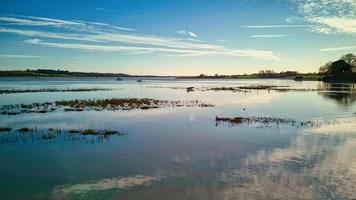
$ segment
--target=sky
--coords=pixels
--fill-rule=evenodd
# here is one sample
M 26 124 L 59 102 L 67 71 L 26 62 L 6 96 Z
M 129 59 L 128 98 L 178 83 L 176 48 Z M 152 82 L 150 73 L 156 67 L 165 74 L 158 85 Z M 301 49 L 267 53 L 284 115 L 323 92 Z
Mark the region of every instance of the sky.
M 320 66 L 329 61 L 336 60 L 342 55 L 349 53 L 356 53 L 356 0 L 188 0 L 109 0 L 101 1 L 81 0 L 73 1 L 65 0 L 59 1 L 37 0 L 0 0 L 0 70 L 36 69 L 40 68 L 90 72 L 107 72 L 137 74 L 152 75 L 197 75 L 201 73 L 210 74 L 236 74 L 253 73 L 265 69 L 280 71 L 295 70 L 301 72 L 316 72 Z

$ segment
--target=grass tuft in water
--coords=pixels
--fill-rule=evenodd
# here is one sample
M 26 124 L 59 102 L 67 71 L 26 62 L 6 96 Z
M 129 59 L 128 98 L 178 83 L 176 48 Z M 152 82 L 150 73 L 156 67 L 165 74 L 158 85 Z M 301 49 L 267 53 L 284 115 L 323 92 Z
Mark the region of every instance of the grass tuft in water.
M 84 135 L 98 135 L 99 133 L 99 131 L 92 129 L 89 129 L 81 131 L 81 134 Z
M 79 133 L 81 131 L 74 129 L 70 129 L 69 128 L 68 133 Z
M 316 121 L 299 121 L 292 119 L 288 118 L 270 117 L 235 117 L 231 118 L 227 117 L 220 117 L 216 116 L 215 121 L 216 121 L 216 125 L 224 123 L 227 123 L 231 125 L 236 125 L 245 123 L 246 124 L 259 124 L 265 126 L 263 127 L 268 127 L 271 125 L 279 126 L 282 125 L 289 125 L 297 128 L 310 127 L 317 127 L 322 125 L 335 124 L 339 123 L 339 121 L 335 120 L 330 122 Z
M 11 131 L 12 129 L 13 128 L 5 127 L 0 127 L 0 132 L 2 132 Z
M 17 131 L 22 132 L 29 132 L 35 130 L 33 128 L 27 127 L 22 127 L 18 129 L 17 130 Z

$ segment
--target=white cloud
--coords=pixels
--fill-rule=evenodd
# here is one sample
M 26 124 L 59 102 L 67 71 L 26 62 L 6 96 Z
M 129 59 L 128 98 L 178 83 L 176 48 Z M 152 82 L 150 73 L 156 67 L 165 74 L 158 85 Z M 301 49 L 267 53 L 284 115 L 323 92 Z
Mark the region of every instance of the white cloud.
M 246 26 L 242 26 L 240 27 L 247 28 L 296 28 L 305 27 L 309 27 L 312 25 L 250 25 Z
M 340 47 L 326 48 L 319 49 L 319 51 L 340 51 L 349 50 L 356 49 L 356 46 L 344 46 Z
M 327 34 L 343 33 L 344 34 L 356 34 L 356 0 L 287 0 L 297 7 L 296 8 L 299 16 L 291 16 L 286 19 L 286 22 L 292 23 L 293 22 L 299 24 L 265 25 L 256 25 L 240 26 L 246 28 L 299 28 L 306 27 L 309 31 L 318 33 Z
M 350 34 L 356 34 L 356 0 L 291 0 L 296 6 L 301 17 L 299 20 L 301 20 L 307 23 L 311 23 L 313 25 L 309 31 L 325 34 L 333 34 L 337 33 Z
M 319 25 L 315 26 L 312 30 L 316 32 L 328 34 L 337 32 L 340 33 L 346 33 L 355 34 L 356 32 L 356 19 L 337 17 L 312 17 L 307 19 L 311 22 Z
M 286 37 L 290 35 L 280 35 L 282 34 L 278 35 L 277 34 L 275 35 L 250 35 L 251 38 L 275 38 Z
M 44 56 L 32 55 L 25 55 L 9 54 L 0 54 L 0 58 L 37 58 L 42 57 Z
M 197 34 L 196 34 L 193 32 L 184 30 L 180 30 L 176 32 L 182 35 L 187 35 L 194 38 L 198 38 Z

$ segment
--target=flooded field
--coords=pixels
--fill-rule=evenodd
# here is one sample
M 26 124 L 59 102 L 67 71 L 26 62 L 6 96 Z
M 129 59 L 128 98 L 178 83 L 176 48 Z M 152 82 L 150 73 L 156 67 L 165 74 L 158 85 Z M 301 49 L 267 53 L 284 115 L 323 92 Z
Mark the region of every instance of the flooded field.
M 143 80 L 141 84 L 132 79 L 117 81 L 113 78 L 40 78 L 1 78 L 0 83 L 0 159 L 0 193 L 2 199 L 107 199 L 197 199 L 224 199 L 356 199 L 356 84 L 325 84 L 321 82 L 259 79 L 249 80 L 188 80 L 160 79 Z

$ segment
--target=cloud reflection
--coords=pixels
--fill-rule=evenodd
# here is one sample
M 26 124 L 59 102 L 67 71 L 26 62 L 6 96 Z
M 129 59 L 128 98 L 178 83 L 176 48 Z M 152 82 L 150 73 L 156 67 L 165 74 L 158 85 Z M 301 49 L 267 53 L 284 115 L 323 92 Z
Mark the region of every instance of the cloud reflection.
M 59 186 L 55 187 L 54 191 L 53 192 L 53 196 L 57 199 L 61 199 L 69 195 L 84 193 L 92 191 L 99 191 L 115 189 L 125 189 L 137 186 L 149 185 L 154 182 L 158 181 L 162 178 L 159 176 L 148 176 L 136 175 L 138 176 L 126 177 L 108 178 L 99 180 L 99 181 L 89 183 L 69 185 Z
M 347 120 L 341 120 L 340 124 L 326 126 L 305 130 L 299 133 L 288 148 L 265 149 L 252 154 L 230 171 L 221 175 L 221 179 L 227 181 L 229 186 L 222 192 L 224 199 L 355 199 L 356 173 L 356 133 L 351 130 L 355 130 L 355 121 Z

